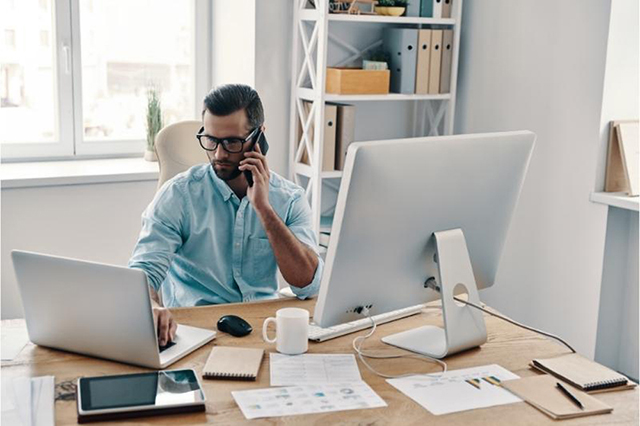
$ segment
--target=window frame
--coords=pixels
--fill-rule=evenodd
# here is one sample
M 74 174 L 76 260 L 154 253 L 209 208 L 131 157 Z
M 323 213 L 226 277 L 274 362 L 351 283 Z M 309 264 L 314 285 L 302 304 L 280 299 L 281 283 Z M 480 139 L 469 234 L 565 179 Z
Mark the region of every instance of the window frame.
M 53 18 L 52 41 L 55 51 L 53 67 L 55 73 L 54 82 L 57 86 L 54 91 L 56 95 L 57 115 L 54 121 L 57 126 L 58 140 L 53 142 L 15 143 L 1 143 L 1 162 L 13 162 L 128 157 L 141 156 L 146 148 L 146 140 L 123 140 L 85 141 L 83 125 L 81 40 L 80 21 L 80 0 L 52 0 Z M 192 87 L 194 102 L 191 113 L 192 117 L 200 117 L 201 109 L 201 99 L 209 89 L 212 81 L 212 55 L 211 0 L 190 0 L 193 21 L 192 32 L 192 72 L 193 82 Z
M 2 161 L 17 159 L 53 158 L 72 155 L 73 151 L 74 134 L 73 125 L 74 114 L 71 95 L 73 83 L 72 78 L 71 17 L 70 3 L 66 1 L 60 1 L 52 0 L 51 4 L 52 10 L 52 30 L 54 50 L 52 68 L 54 75 L 53 81 L 56 86 L 54 90 L 56 108 L 54 120 L 57 138 L 52 142 L 3 143 L 1 147 Z

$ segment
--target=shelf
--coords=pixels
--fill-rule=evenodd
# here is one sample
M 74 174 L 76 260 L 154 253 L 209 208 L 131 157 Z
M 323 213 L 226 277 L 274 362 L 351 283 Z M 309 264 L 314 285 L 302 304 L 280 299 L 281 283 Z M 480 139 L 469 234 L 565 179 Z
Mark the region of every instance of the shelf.
M 451 94 L 447 93 L 441 94 L 400 94 L 396 93 L 364 95 L 355 95 L 348 94 L 344 95 L 338 94 L 331 94 L 327 93 L 325 96 L 325 102 L 356 102 L 379 101 L 406 101 L 429 100 L 451 100 Z M 298 96 L 302 99 L 312 101 L 317 98 L 316 94 L 312 89 L 304 88 L 298 88 Z
M 455 19 L 451 18 L 408 17 L 397 17 L 377 15 L 362 15 L 334 14 L 329 13 L 327 19 L 331 22 L 371 23 L 376 24 L 407 24 L 436 25 L 453 26 L 456 24 Z M 300 19 L 304 21 L 315 21 L 319 19 L 320 15 L 319 11 L 308 9 L 310 10 L 300 10 L 299 15 Z
M 450 94 L 434 94 L 430 95 L 426 94 L 405 94 L 389 93 L 391 94 L 375 95 L 348 95 L 326 94 L 325 97 L 325 101 L 330 102 L 346 102 L 375 101 L 405 101 L 428 100 L 448 100 L 451 98 Z
M 328 17 L 329 21 L 340 22 L 367 23 L 377 23 L 384 24 L 388 23 L 397 24 L 421 24 L 442 25 L 455 26 L 455 19 L 451 18 L 439 18 L 417 17 L 397 17 L 374 15 L 359 15 L 337 14 L 329 14 Z
M 313 172 L 311 166 L 301 163 L 296 163 L 294 167 L 295 174 L 296 173 L 307 177 L 311 177 Z M 338 178 L 342 177 L 342 171 L 320 171 L 320 178 Z
M 640 201 L 639 197 L 630 197 L 623 193 L 594 192 L 596 193 L 592 193 L 590 198 L 592 202 L 603 204 L 619 208 L 638 212 L 640 209 Z

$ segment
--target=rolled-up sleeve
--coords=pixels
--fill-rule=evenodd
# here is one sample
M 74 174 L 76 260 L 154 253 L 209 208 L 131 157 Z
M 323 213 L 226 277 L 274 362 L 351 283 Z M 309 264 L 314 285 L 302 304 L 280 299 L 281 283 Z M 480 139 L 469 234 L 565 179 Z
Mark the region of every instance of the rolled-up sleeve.
M 152 202 L 145 210 L 142 215 L 142 228 L 128 265 L 131 268 L 141 269 L 146 274 L 149 285 L 157 291 L 159 291 L 176 252 L 183 243 L 183 227 L 185 223 L 184 216 L 185 212 L 182 194 L 179 185 L 170 181 L 160 189 Z
M 312 215 L 310 207 L 304 195 L 304 191 L 300 191 L 295 194 L 292 201 L 287 218 L 286 224 L 299 241 L 308 246 L 315 252 L 318 259 L 318 264 L 311 283 L 302 288 L 289 285 L 293 292 L 298 298 L 303 299 L 310 297 L 318 293 L 323 270 L 324 266 L 324 262 L 317 252 L 317 240 L 312 225 Z

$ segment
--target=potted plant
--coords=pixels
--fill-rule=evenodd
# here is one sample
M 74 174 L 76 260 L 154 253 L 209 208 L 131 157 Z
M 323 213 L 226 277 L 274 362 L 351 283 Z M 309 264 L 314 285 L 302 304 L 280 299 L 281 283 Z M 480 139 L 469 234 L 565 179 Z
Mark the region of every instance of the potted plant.
M 379 49 L 365 55 L 365 59 L 363 61 L 363 69 L 368 70 L 385 70 L 389 69 L 388 64 L 390 60 L 389 54 L 385 50 Z
M 408 0 L 378 0 L 378 4 L 375 9 L 375 12 L 380 15 L 393 16 L 400 16 L 405 13 L 406 7 L 409 2 Z M 417 0 L 411 0 L 414 1 L 419 1 Z
M 148 161 L 157 161 L 157 157 L 155 149 L 155 138 L 157 134 L 163 126 L 161 104 L 157 92 L 154 87 L 147 90 L 147 112 L 146 117 L 147 139 L 147 145 L 144 156 L 144 159 Z

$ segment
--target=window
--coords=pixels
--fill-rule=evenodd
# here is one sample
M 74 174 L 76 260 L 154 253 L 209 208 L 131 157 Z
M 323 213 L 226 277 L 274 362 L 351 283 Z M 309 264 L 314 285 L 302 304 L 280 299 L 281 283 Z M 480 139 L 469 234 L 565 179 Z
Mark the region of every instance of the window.
M 3 153 L 12 149 L 11 145 L 20 145 L 31 142 L 49 145 L 60 139 L 60 130 L 57 125 L 58 107 L 56 103 L 57 95 L 56 91 L 57 85 L 54 70 L 56 55 L 51 46 L 45 47 L 41 46 L 41 32 L 52 32 L 54 22 L 51 10 L 44 14 L 30 12 L 39 12 L 37 3 L 30 4 L 26 1 L 15 4 L 7 9 L 7 19 L 2 19 L 2 25 L 12 26 L 3 28 L 6 49 L 0 49 L 0 141 L 3 145 Z M 31 15 L 39 17 L 33 21 Z
M 5 47 L 13 49 L 15 49 L 16 45 L 15 34 L 15 30 L 11 29 L 5 29 Z
M 40 32 L 40 43 L 41 47 L 47 48 L 50 46 L 49 39 L 49 31 L 47 30 L 43 30 L 41 31 Z
M 145 147 L 146 132 L 145 122 L 147 90 L 154 87 L 160 94 L 165 124 L 199 117 L 200 100 L 209 87 L 210 69 L 196 69 L 196 58 L 200 55 L 207 56 L 211 46 L 201 39 L 208 40 L 210 19 L 201 19 L 210 13 L 210 0 L 26 0 L 12 3 L 2 22 L 5 45 L 13 44 L 14 48 L 0 50 L 0 138 L 3 159 L 27 159 L 80 156 L 107 156 L 142 153 Z

